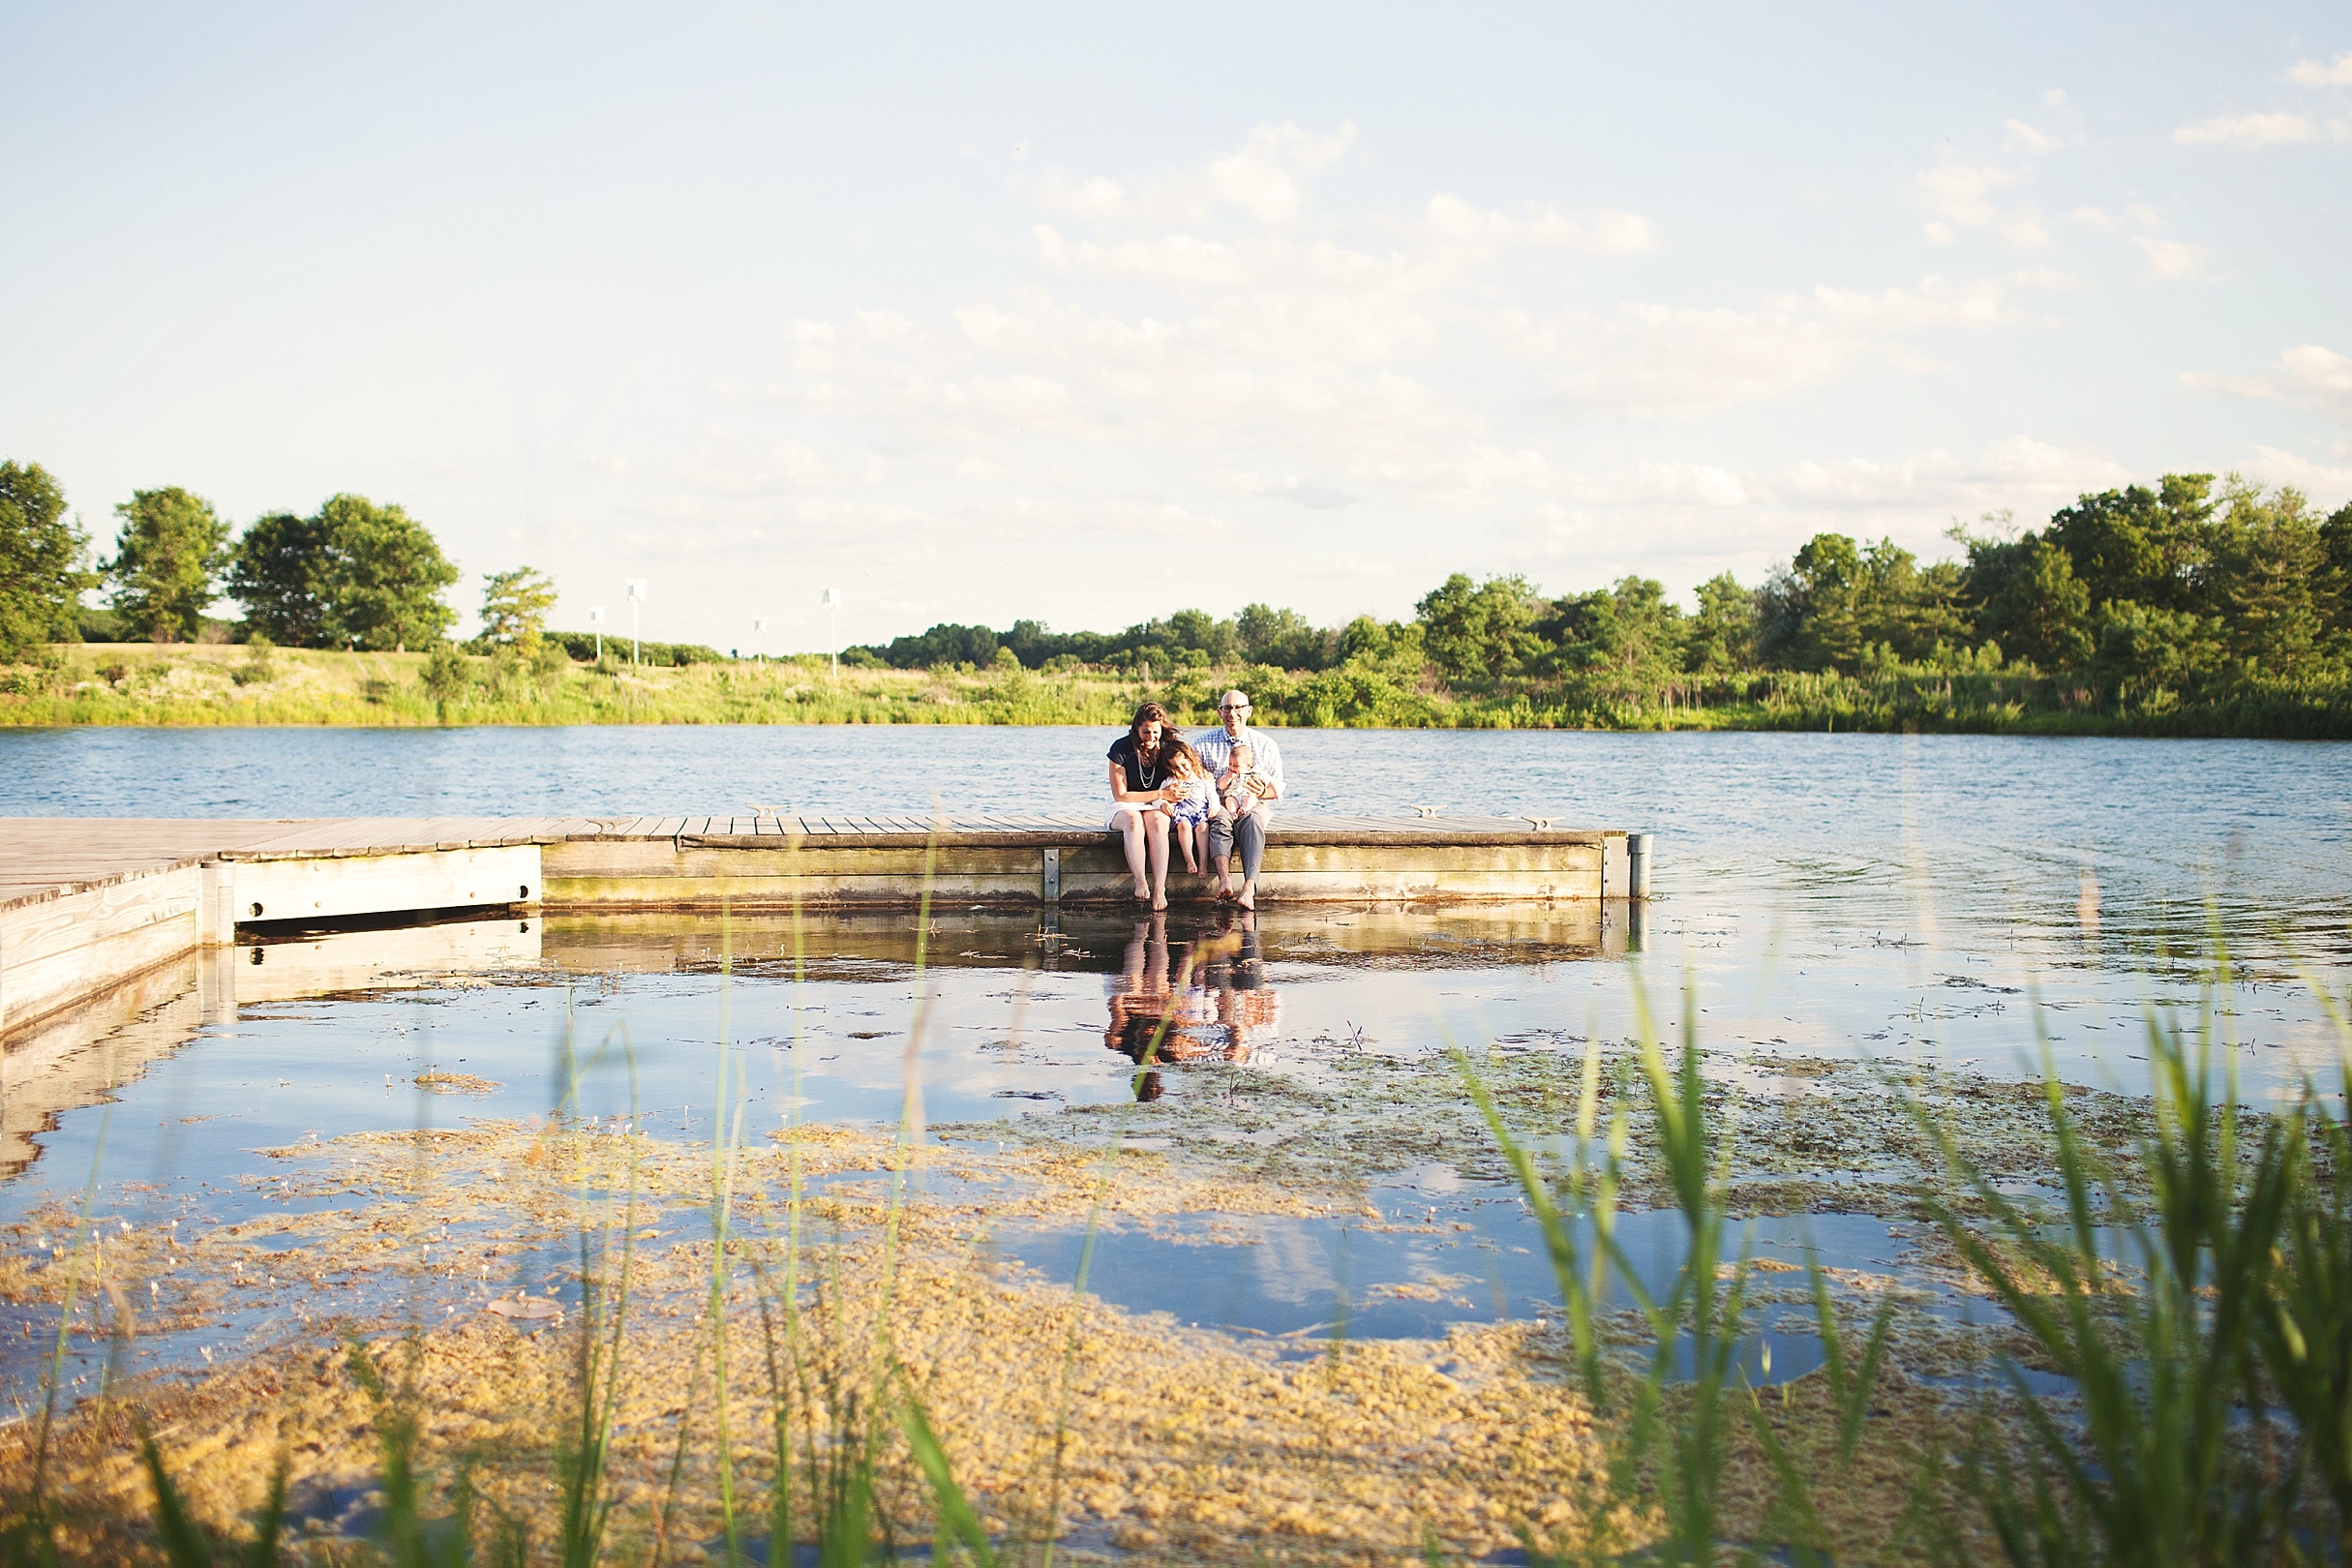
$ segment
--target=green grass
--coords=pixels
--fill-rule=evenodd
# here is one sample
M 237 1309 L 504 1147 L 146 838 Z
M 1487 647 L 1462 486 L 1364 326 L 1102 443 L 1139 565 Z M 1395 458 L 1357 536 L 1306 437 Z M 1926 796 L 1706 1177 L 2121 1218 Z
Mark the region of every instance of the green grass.
M 1312 673 L 1256 667 L 1158 671 L 1152 678 L 1111 671 L 830 669 L 823 657 L 651 668 L 560 662 L 537 672 L 500 660 L 459 654 L 459 679 L 446 699 L 427 691 L 426 654 L 272 649 L 257 659 L 241 646 L 59 645 L 32 662 L 0 668 L 0 725 L 301 725 L 343 726 L 891 723 L 1120 726 L 1143 699 L 1161 700 L 1187 726 L 1214 723 L 1216 693 L 1234 684 L 1251 691 L 1260 723 L 1293 727 L 1673 730 L 1689 729 L 2352 738 L 2352 682 L 2243 678 L 2197 691 L 2116 692 L 2066 675 L 1898 668 L 1855 674 L 1772 672 L 1677 678 L 1635 691 L 1574 678 L 1529 678 L 1450 687 L 1426 671 L 1365 663 Z

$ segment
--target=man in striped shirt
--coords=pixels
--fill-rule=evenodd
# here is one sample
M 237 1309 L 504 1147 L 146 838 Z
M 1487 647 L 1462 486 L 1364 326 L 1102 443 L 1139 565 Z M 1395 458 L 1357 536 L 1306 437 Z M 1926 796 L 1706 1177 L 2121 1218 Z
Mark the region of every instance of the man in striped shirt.
M 1254 908 L 1254 890 L 1264 852 L 1266 827 L 1276 802 L 1284 791 L 1280 750 L 1267 734 L 1250 727 L 1251 702 L 1245 693 L 1231 689 L 1219 702 L 1220 726 L 1193 739 L 1193 749 L 1221 784 L 1237 745 L 1249 747 L 1250 767 L 1234 793 L 1236 809 L 1231 815 L 1221 809 L 1210 821 L 1210 850 L 1219 899 L 1235 899 L 1242 909 Z M 1242 860 L 1242 884 L 1237 893 L 1232 885 L 1230 861 L 1237 847 Z

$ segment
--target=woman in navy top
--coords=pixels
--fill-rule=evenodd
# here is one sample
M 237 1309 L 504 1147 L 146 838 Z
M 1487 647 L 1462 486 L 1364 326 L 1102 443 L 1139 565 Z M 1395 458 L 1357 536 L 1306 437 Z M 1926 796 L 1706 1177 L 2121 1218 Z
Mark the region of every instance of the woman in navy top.
M 1133 896 L 1157 910 L 1165 910 L 1169 817 L 1161 802 L 1181 799 L 1186 787 L 1171 777 L 1169 768 L 1175 739 L 1162 706 L 1148 701 L 1137 709 L 1129 730 L 1108 749 L 1107 778 L 1112 799 L 1103 826 L 1122 836 L 1126 860 L 1133 880 Z

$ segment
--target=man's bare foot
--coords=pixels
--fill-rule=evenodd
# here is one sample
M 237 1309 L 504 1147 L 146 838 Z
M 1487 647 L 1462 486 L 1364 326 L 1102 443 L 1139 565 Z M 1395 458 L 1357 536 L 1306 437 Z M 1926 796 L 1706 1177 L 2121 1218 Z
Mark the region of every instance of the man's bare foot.
M 1245 884 L 1235 900 L 1240 910 L 1254 911 L 1254 884 Z

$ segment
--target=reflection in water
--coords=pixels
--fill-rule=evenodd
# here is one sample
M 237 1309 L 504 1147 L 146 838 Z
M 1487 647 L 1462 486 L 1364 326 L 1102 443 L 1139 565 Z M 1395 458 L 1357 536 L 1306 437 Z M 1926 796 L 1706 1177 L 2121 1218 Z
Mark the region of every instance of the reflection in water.
M 52 1131 L 67 1112 L 103 1103 L 210 1029 L 233 1029 L 241 1009 L 289 1000 L 392 991 L 444 983 L 454 976 L 494 974 L 535 967 L 541 959 L 540 921 L 502 920 L 447 921 L 402 928 L 320 933 L 193 952 L 134 977 L 111 991 L 10 1036 L 0 1056 L 0 1180 L 20 1173 L 40 1156 L 39 1134 Z
M 1148 1070 L 1156 1063 L 1212 1059 L 1236 1062 L 1249 1060 L 1253 1040 L 1271 1034 L 1281 1023 L 1280 1000 L 1269 979 L 1254 914 L 1226 910 L 1176 944 L 1173 959 L 1166 912 L 1134 922 L 1121 970 L 1107 980 L 1109 1016 L 1104 1043 L 1147 1070 L 1135 1082 L 1137 1099 L 1155 1101 L 1164 1092 L 1160 1073 Z

